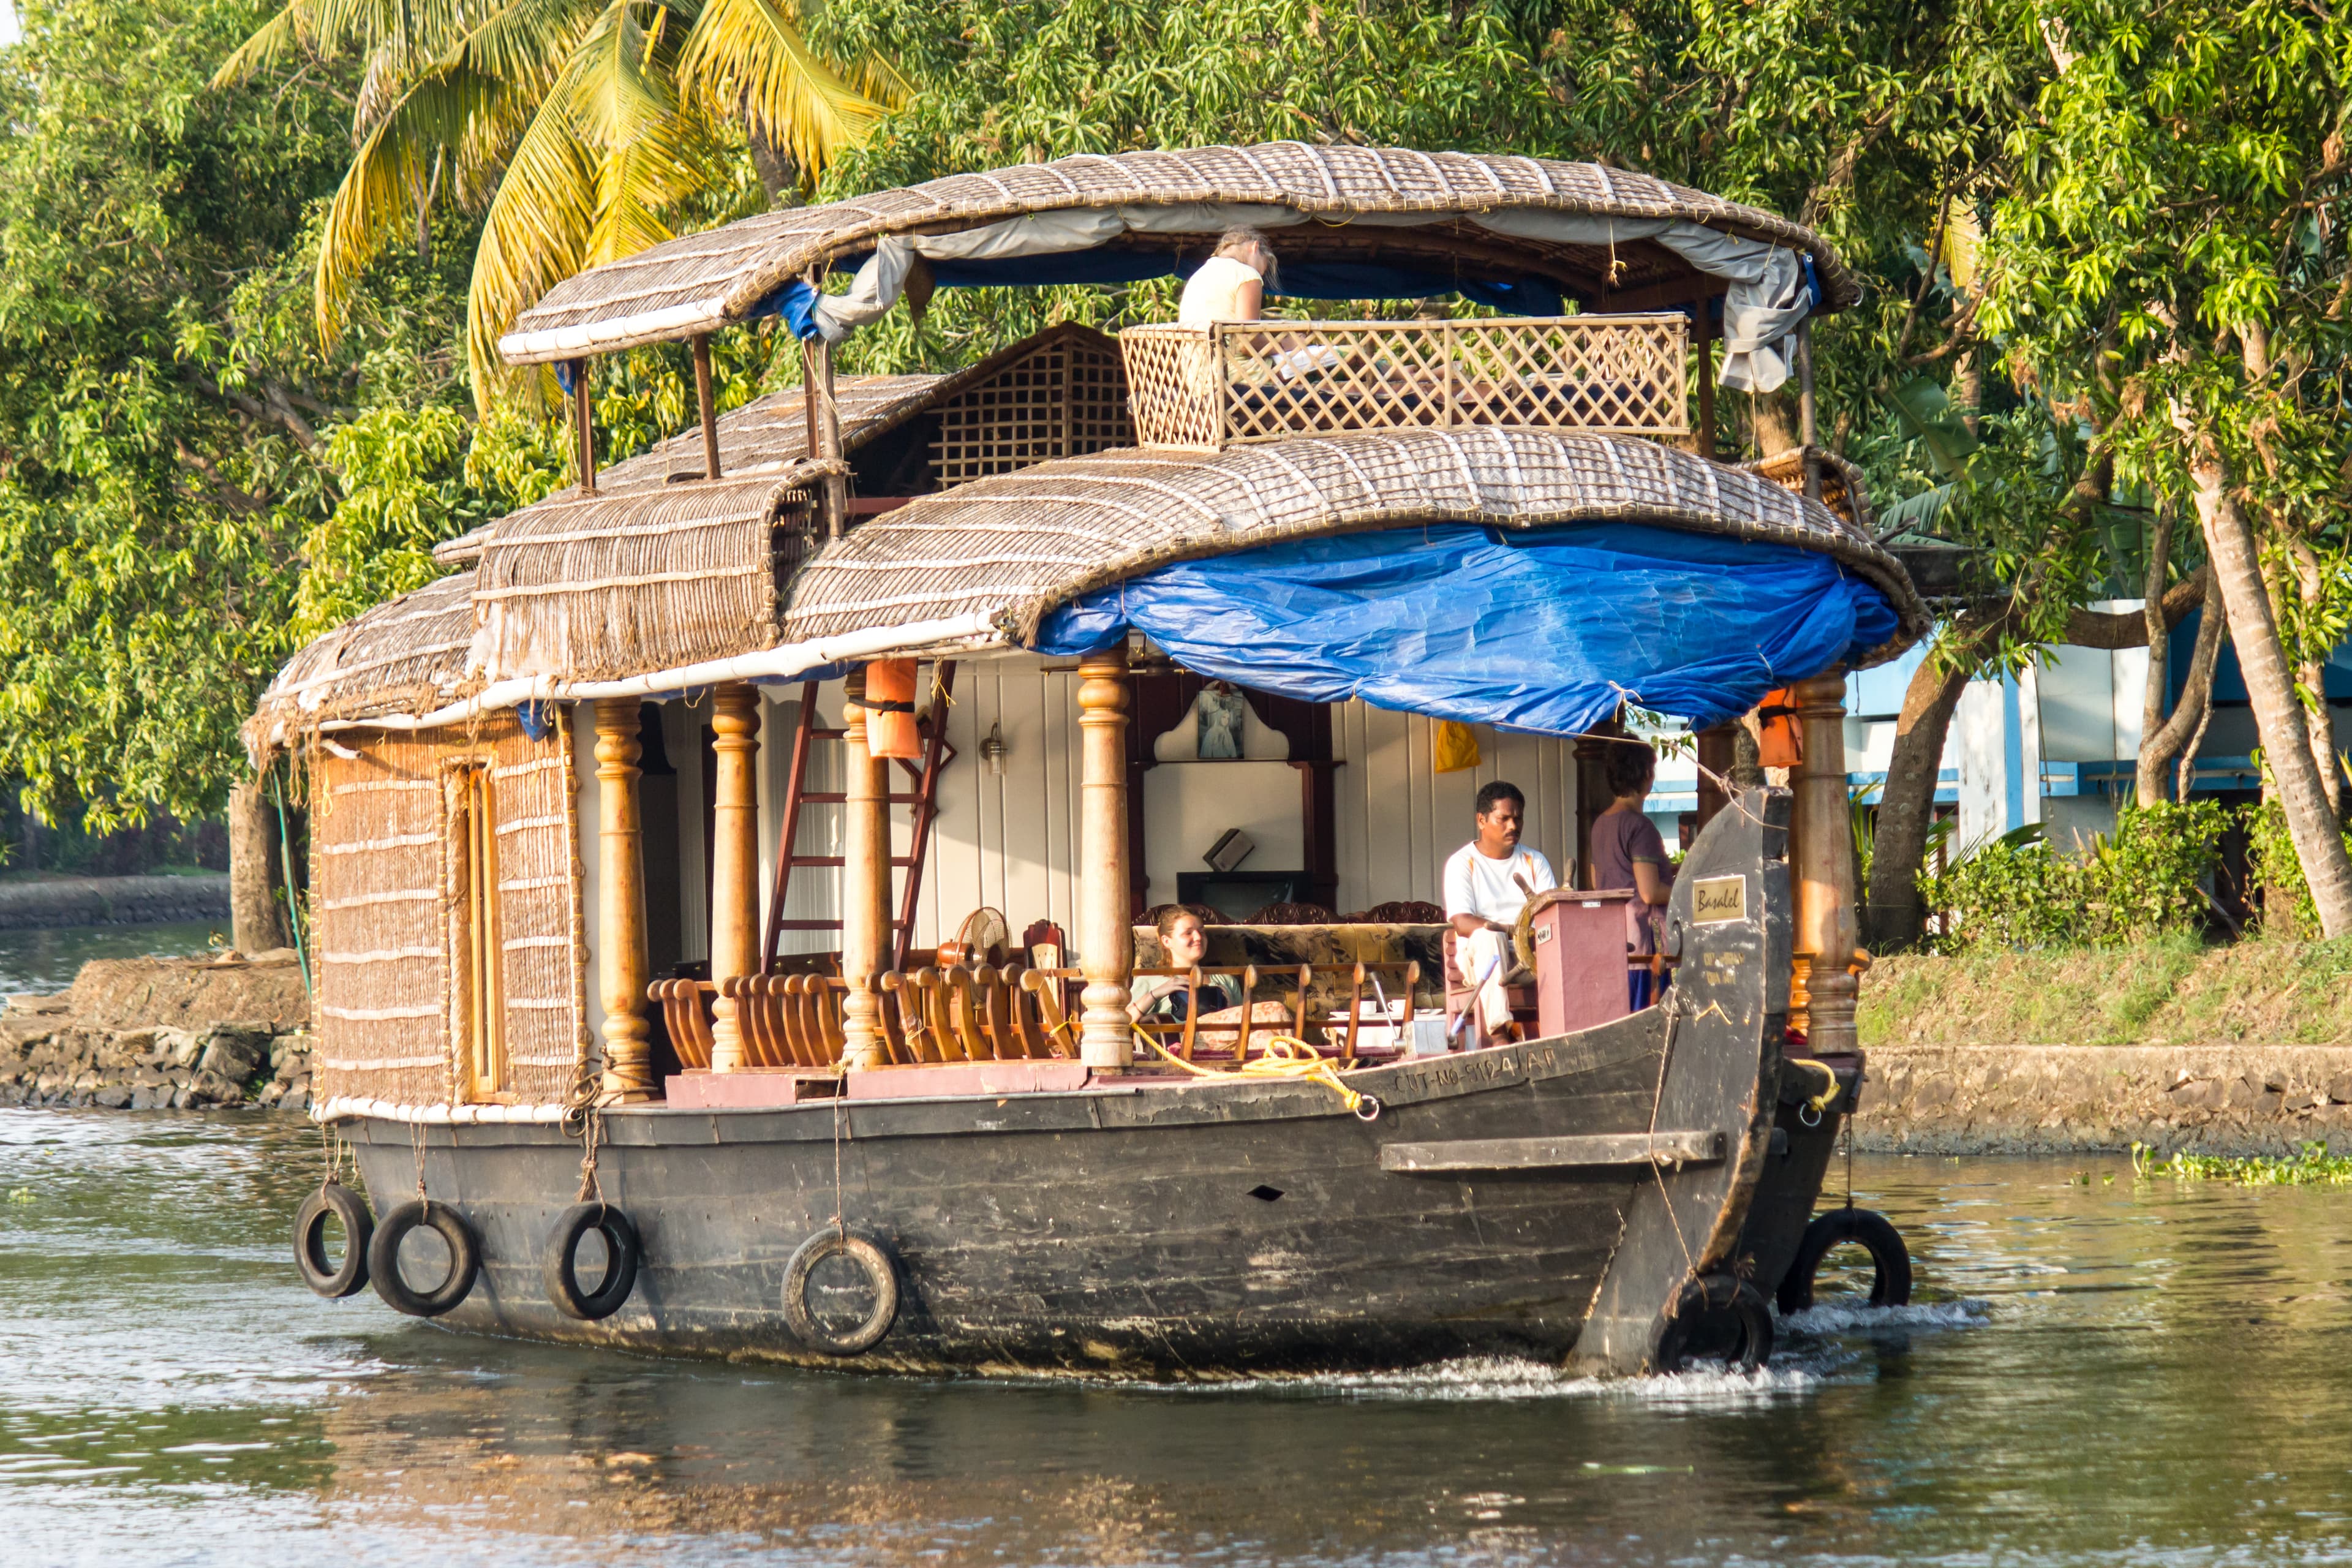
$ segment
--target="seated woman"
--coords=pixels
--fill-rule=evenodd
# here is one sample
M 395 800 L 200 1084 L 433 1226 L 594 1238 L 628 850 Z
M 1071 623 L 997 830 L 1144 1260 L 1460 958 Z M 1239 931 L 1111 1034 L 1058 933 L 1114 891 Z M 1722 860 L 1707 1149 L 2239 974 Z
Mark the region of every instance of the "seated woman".
M 1656 756 L 1651 746 L 1636 741 L 1611 743 L 1603 760 L 1604 775 L 1613 801 L 1592 823 L 1591 855 L 1596 889 L 1632 889 L 1635 896 L 1627 905 L 1627 948 L 1633 957 L 1646 958 L 1655 955 L 1664 910 L 1670 898 L 1675 868 L 1667 858 L 1661 834 L 1642 810 L 1654 781 Z M 1628 970 L 1629 1005 L 1637 1011 L 1658 999 L 1653 975 L 1646 967 Z
M 1249 321 L 1261 320 L 1265 289 L 1276 277 L 1276 262 L 1263 233 L 1255 228 L 1236 226 L 1224 231 L 1213 254 L 1189 279 L 1181 298 L 1178 323 L 1186 327 L 1205 327 L 1220 321 Z
M 1191 981 L 1182 975 L 1136 977 L 1130 994 L 1129 1013 L 1133 1020 L 1182 1023 L 1187 1017 L 1240 1005 L 1239 982 L 1231 975 L 1204 975 L 1196 996 Z M 1176 905 L 1161 911 L 1156 928 L 1168 968 L 1188 970 L 1202 963 L 1205 952 L 1205 928 L 1200 917 Z

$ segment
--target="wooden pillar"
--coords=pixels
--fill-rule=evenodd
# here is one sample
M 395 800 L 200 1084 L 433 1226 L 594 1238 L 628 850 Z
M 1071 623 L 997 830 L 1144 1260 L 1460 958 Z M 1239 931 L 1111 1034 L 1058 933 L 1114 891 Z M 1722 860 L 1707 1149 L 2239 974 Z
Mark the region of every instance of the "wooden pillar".
M 1843 733 L 1845 680 L 1842 670 L 1797 683 L 1793 689 L 1802 736 L 1803 760 L 1793 777 L 1798 810 L 1791 839 L 1791 870 L 1796 910 L 1795 952 L 1806 994 L 1808 1045 L 1811 1053 L 1854 1051 L 1858 1047 L 1854 1018 L 1858 984 L 1851 970 L 1856 950 L 1854 867 L 1849 821 Z
M 820 339 L 803 343 L 805 417 L 810 455 L 821 460 L 840 461 L 844 457 L 838 405 L 835 392 L 833 346 Z M 822 479 L 819 497 L 820 510 L 828 539 L 841 539 L 845 530 L 847 478 L 833 473 Z
M 1702 298 L 1696 305 L 1693 333 L 1696 359 L 1697 426 L 1693 446 L 1696 454 L 1711 460 L 1716 457 L 1716 383 L 1712 343 L 1711 299 Z
M 1796 349 L 1800 399 L 1800 437 L 1802 451 L 1804 495 L 1817 502 L 1822 497 L 1821 464 L 1818 450 L 1818 428 L 1811 320 L 1810 316 L 1798 325 Z
M 712 984 L 756 973 L 759 961 L 759 863 L 756 762 L 761 702 L 757 689 L 745 682 L 719 685 L 712 699 L 711 723 L 715 773 L 711 876 L 710 963 Z M 738 1000 L 722 994 L 715 1002 L 712 1071 L 736 1071 L 749 1066 Z
M 584 359 L 572 362 L 572 416 L 580 487 L 583 494 L 593 495 L 597 490 L 591 399 L 589 362 Z
M 1577 782 L 1575 864 L 1566 885 L 1589 889 L 1594 888 L 1591 856 L 1591 832 L 1593 824 L 1613 800 L 1607 783 L 1605 766 L 1612 742 L 1607 737 L 1623 734 L 1622 721 L 1614 716 L 1595 725 L 1592 731 L 1577 739 L 1573 751 Z
M 887 761 L 872 756 L 868 750 L 863 669 L 850 673 L 845 722 L 845 782 L 844 864 L 841 897 L 843 925 L 842 974 L 848 985 L 844 1006 L 845 1068 L 860 1069 L 886 1066 L 888 1060 L 878 994 L 878 978 L 890 948 L 889 894 L 890 883 Z
M 1124 644 L 1109 651 L 1087 656 L 1080 664 L 1081 788 L 1081 840 L 1077 937 L 1087 984 L 1082 994 L 1081 1060 L 1099 1072 L 1122 1070 L 1132 1062 L 1132 1037 L 1127 1011 L 1132 966 L 1132 934 L 1128 859 L 1126 732 L 1129 700 L 1128 657 Z
M 717 429 L 710 342 L 709 334 L 698 334 L 692 339 L 693 354 L 698 416 L 703 439 L 707 479 L 716 479 L 720 477 L 719 444 Z
M 650 1046 L 651 1025 L 644 1014 L 649 980 L 639 786 L 641 773 L 640 699 L 630 697 L 599 700 L 593 704 L 599 833 L 597 937 L 598 983 L 604 1017 L 603 1094 L 606 1102 L 643 1101 L 655 1096 Z
M 1716 815 L 1728 804 L 1731 776 L 1737 764 L 1737 739 L 1741 727 L 1734 721 L 1698 731 L 1696 738 L 1698 774 L 1696 794 L 1696 826 L 1702 832 Z

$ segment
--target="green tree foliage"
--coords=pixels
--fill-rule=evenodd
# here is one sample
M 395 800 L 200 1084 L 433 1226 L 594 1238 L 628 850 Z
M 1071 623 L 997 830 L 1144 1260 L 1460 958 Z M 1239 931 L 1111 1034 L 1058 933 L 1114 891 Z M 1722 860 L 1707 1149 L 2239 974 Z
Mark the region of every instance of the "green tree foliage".
M 2228 825 L 2227 813 L 2215 802 L 2123 808 L 2113 835 L 2095 836 L 2081 854 L 2062 854 L 2042 837 L 2037 825 L 1974 848 L 1927 884 L 1929 905 L 1943 915 L 1942 946 L 1952 952 L 2019 947 L 2116 946 L 2202 930 L 2209 904 L 2200 884 L 2217 862 L 2220 837 Z

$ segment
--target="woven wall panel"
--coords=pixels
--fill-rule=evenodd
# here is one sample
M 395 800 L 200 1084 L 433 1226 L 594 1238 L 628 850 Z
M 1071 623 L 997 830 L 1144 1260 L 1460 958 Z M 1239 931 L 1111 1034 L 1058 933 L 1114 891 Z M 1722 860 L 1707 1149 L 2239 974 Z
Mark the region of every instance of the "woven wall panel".
M 349 1096 L 416 1106 L 454 1103 L 461 1095 L 452 1026 L 451 835 L 442 786 L 446 769 L 468 761 L 490 768 L 499 906 L 502 1038 L 508 1065 L 504 1091 L 525 1104 L 561 1103 L 575 1080 L 586 1047 L 584 953 L 579 942 L 575 797 L 564 726 L 532 741 L 509 712 L 473 729 L 360 740 L 355 759 L 326 753 L 318 762 L 312 812 L 312 896 L 319 963 L 321 1098 Z
M 446 1103 L 454 1082 L 447 1021 L 446 878 L 436 745 L 425 740 L 384 737 L 363 743 L 355 759 L 323 753 L 314 774 L 311 814 L 313 937 L 317 958 L 320 1098 L 352 1096 L 408 1104 Z

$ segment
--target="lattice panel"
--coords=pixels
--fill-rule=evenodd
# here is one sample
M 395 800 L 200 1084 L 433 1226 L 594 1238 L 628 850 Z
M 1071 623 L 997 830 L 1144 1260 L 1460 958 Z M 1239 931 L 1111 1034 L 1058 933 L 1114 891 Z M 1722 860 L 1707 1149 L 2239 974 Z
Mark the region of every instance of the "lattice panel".
M 1121 332 L 1139 442 L 1146 445 L 1206 448 L 1339 431 L 1499 426 L 1589 429 L 1647 436 L 1685 435 L 1686 323 L 1679 314 L 1565 319 L 1223 323 L 1212 328 L 1136 327 Z
M 1021 469 L 1056 458 L 1085 455 L 1134 444 L 1133 427 L 1128 413 L 1126 375 L 1120 356 L 1113 351 L 1063 340 L 1045 342 L 986 380 L 941 403 L 938 408 L 939 432 L 931 446 L 932 473 L 942 490 L 986 476 Z

